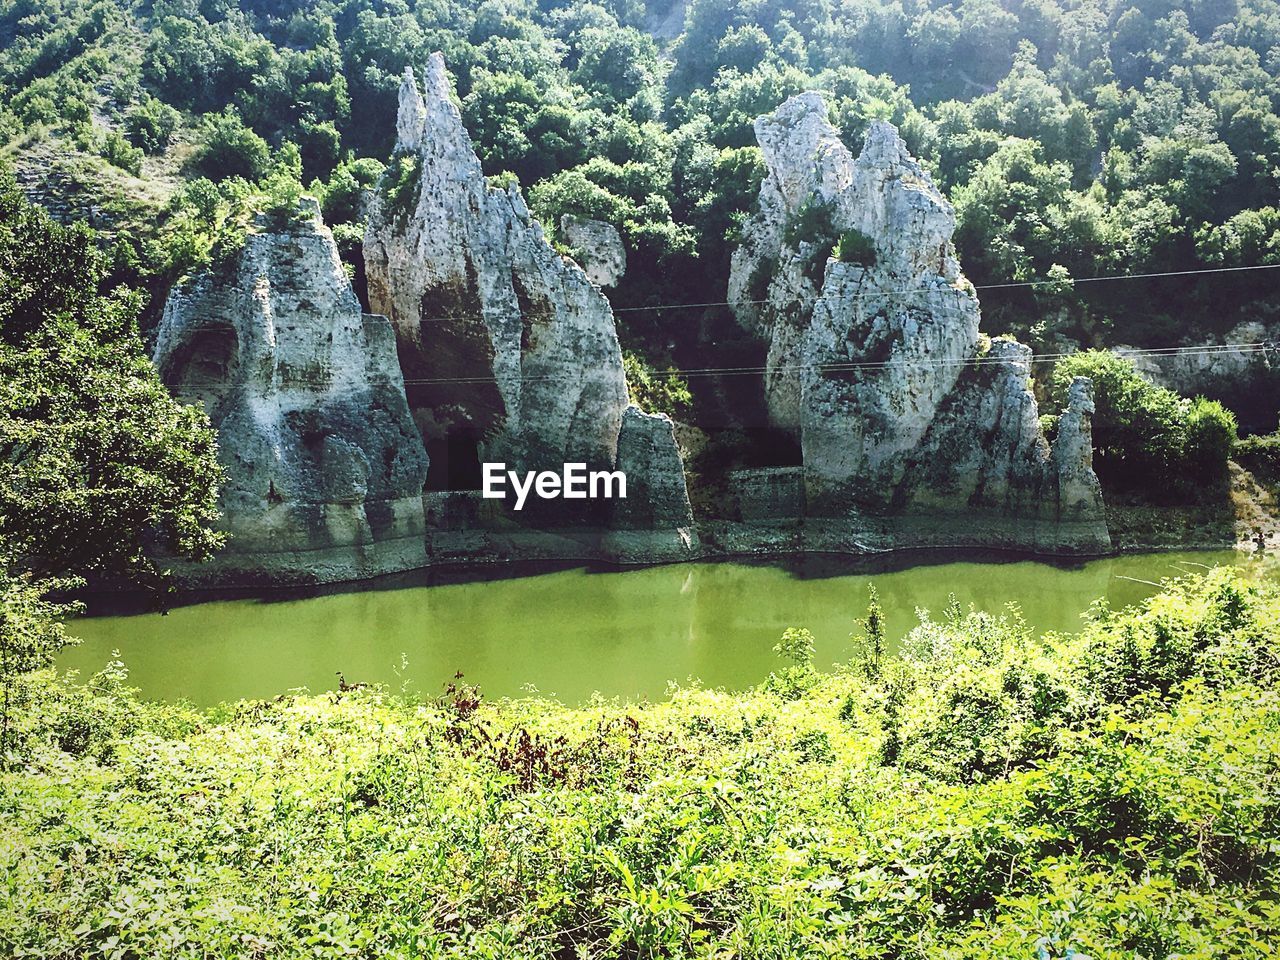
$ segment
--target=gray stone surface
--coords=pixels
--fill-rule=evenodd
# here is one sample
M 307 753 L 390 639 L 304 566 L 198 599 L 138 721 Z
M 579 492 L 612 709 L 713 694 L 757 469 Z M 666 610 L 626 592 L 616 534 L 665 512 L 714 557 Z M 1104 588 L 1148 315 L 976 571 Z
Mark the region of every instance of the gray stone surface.
M 401 90 L 396 155 L 371 210 L 364 246 L 371 306 L 395 324 L 411 405 L 427 441 L 465 432 L 479 440 L 481 460 L 509 462 L 513 469 L 557 469 L 566 461 L 582 461 L 596 467 L 612 465 L 627 398 L 620 352 L 609 303 L 576 264 L 557 255 L 531 216 L 515 183 L 505 190 L 489 187 L 453 99 L 442 56 L 433 54 L 424 73 L 425 98 L 408 69 Z M 387 185 L 401 163 L 413 174 L 397 196 Z
M 793 433 L 801 444 L 807 513 L 837 519 L 879 515 L 906 547 L 925 531 L 941 531 L 958 545 L 992 543 L 1054 551 L 1098 552 L 1110 546 L 1091 460 L 1078 447 L 1089 436 L 1084 393 L 1068 415 L 1063 450 L 1054 457 L 1039 427 L 1039 412 L 1029 385 L 1029 350 L 1008 340 L 987 344 L 979 334 L 979 306 L 975 291 L 961 273 L 952 242 L 954 211 L 887 122 L 872 122 L 861 154 L 854 158 L 828 121 L 822 96 L 806 92 L 755 123 L 767 170 L 756 215 L 746 225 L 743 244 L 733 255 L 728 296 L 742 325 L 768 342 L 766 398 L 772 424 Z M 868 239 L 875 254 L 861 263 L 828 258 L 833 241 L 851 229 Z
M 285 227 L 259 222 L 232 263 L 208 269 L 176 287 L 165 306 L 153 357 L 162 377 L 179 398 L 203 403 L 218 431 L 220 456 L 228 475 L 220 500 L 230 544 L 212 564 L 187 573 L 227 581 L 245 578 L 322 581 L 361 578 L 419 566 L 425 562 L 421 493 L 428 460 L 408 412 L 392 329 L 384 316 L 363 315 L 315 202 L 304 199 L 299 218 Z
M 569 214 L 561 216 L 560 236 L 564 243 L 575 250 L 578 261 L 591 281 L 601 287 L 613 287 L 624 276 L 627 264 L 625 248 L 617 229 L 611 224 L 596 220 L 579 218 Z
M 1218 341 L 1206 341 L 1200 344 L 1189 344 L 1185 351 L 1157 355 L 1138 353 L 1136 348 L 1124 345 L 1114 348 L 1116 353 L 1131 358 L 1138 370 L 1154 382 L 1186 396 L 1193 396 L 1245 381 L 1272 382 L 1273 387 L 1280 377 L 1272 355 L 1234 345 L 1280 342 L 1280 326 L 1251 321 L 1237 325 Z
M 505 461 L 512 470 L 560 470 L 565 462 L 583 462 L 592 470 L 625 468 L 632 488 L 645 491 L 646 502 L 619 513 L 599 504 L 562 503 L 553 509 L 536 503 L 513 520 L 549 528 L 578 525 L 608 529 L 614 522 L 670 532 L 687 525 L 688 501 L 680 458 L 668 421 L 650 419 L 630 410 L 612 307 L 580 265 L 557 254 L 527 208 L 515 183 L 502 190 L 489 186 L 452 96 L 443 58 L 437 52 L 428 60 L 421 92 L 410 69 L 402 82 L 395 154 L 372 207 L 364 247 L 371 304 L 395 324 L 411 409 L 428 445 L 461 437 L 475 440 L 479 461 Z

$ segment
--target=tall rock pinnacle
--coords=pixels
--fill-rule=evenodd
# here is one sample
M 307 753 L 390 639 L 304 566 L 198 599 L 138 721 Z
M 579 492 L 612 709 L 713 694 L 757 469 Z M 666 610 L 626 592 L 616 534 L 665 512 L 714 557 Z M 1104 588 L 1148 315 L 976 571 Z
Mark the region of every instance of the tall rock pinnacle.
M 512 470 L 559 470 L 564 462 L 583 462 L 594 468 L 619 466 L 619 436 L 629 401 L 611 305 L 581 268 L 553 250 L 514 183 L 504 189 L 489 186 L 453 98 L 443 57 L 436 52 L 426 64 L 421 94 L 409 69 L 401 86 L 396 151 L 378 189 L 363 243 L 371 304 L 394 322 L 411 407 L 430 454 L 506 462 Z M 679 515 L 690 517 L 681 476 Z M 650 511 L 651 516 L 670 517 L 671 509 Z M 649 488 L 671 490 L 669 482 Z
M 853 157 L 829 122 L 821 94 L 795 95 L 754 125 L 767 168 L 757 208 L 733 257 L 728 296 L 741 323 L 768 343 L 766 398 L 773 425 L 793 433 L 801 447 L 807 510 L 819 516 L 951 517 L 957 542 L 988 542 L 1051 549 L 1094 551 L 1109 547 L 1098 481 L 1080 444 L 1088 439 L 1086 386 L 1075 393 L 1054 455 L 1040 430 L 1036 402 L 1028 387 L 1030 351 L 1016 343 L 979 337 L 979 300 L 961 271 L 952 242 L 955 213 L 888 122 L 872 122 L 859 157 Z

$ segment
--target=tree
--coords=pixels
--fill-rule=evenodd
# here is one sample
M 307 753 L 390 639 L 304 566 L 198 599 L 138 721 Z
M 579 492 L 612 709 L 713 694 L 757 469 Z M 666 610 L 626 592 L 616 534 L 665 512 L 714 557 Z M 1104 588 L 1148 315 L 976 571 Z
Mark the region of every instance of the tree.
M 1095 405 L 1093 424 L 1096 469 L 1104 485 L 1158 499 L 1171 493 L 1194 493 L 1198 484 L 1222 477 L 1237 436 L 1235 418 L 1219 403 L 1202 399 L 1188 401 L 1167 389 L 1152 384 L 1138 372 L 1132 361 L 1109 351 L 1092 350 L 1075 354 L 1057 363 L 1052 378 L 1052 402 L 1057 409 L 1065 408 L 1070 384 L 1076 376 L 1088 376 L 1093 382 Z
M 229 108 L 222 113 L 207 116 L 203 129 L 203 145 L 191 162 L 191 168 L 194 173 L 216 181 L 234 177 L 241 177 L 247 180 L 256 180 L 265 173 L 270 162 L 270 150 L 265 140 L 244 124 L 236 112 Z
M 577 40 L 581 52 L 578 66 L 572 75 L 573 80 L 589 91 L 605 98 L 606 102 L 613 104 L 624 104 L 655 82 L 659 74 L 657 49 L 652 39 L 646 34 L 632 28 L 605 29 L 591 27 L 582 31 Z
M 1226 473 L 1228 461 L 1238 439 L 1238 426 L 1236 417 L 1219 402 L 1197 397 L 1188 407 L 1185 423 L 1186 436 L 1184 454 L 1188 477 L 1195 481 L 1206 483 L 1221 479 Z
M 62 227 L 22 197 L 10 173 L 0 170 L 0 536 L 11 567 L 38 575 L 105 574 L 153 580 L 157 572 L 149 556 L 156 549 L 202 559 L 219 546 L 223 538 L 213 530 L 222 471 L 216 459 L 216 437 L 203 410 L 178 403 L 169 395 L 144 354 L 136 323 L 141 297 L 130 291 L 99 293 L 107 266 L 91 232 L 82 227 Z
M 154 97 L 146 96 L 125 115 L 125 132 L 130 142 L 148 155 L 162 154 L 170 142 L 177 125 L 179 116 L 177 111 Z

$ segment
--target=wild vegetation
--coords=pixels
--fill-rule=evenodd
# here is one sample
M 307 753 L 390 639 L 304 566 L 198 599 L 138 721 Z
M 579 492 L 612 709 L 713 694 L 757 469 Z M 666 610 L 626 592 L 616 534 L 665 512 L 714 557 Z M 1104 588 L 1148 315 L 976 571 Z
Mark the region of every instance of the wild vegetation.
M 460 682 L 432 700 L 372 688 L 224 706 L 208 714 L 136 700 L 118 663 L 82 685 L 41 671 L 20 675 L 25 699 L 1 776 L 0 943 L 8 956 L 325 957 L 1041 957 L 1265 957 L 1280 935 L 1280 722 L 1278 589 L 1220 571 L 1175 582 L 1136 611 L 1095 608 L 1078 636 L 1032 637 L 1014 608 L 997 615 L 951 607 L 924 617 L 897 657 L 884 656 L 878 604 L 856 628 L 867 653 L 834 676 L 814 673 L 808 631 L 790 630 L 777 649 L 787 663 L 755 690 L 739 695 L 686 687 L 661 704 L 594 703 L 573 710 L 544 701 L 490 702 Z
M 1238 428 L 1235 416 L 1218 401 L 1184 398 L 1170 390 L 1153 384 L 1137 371 L 1132 361 L 1109 351 L 1092 350 L 1076 353 L 1055 364 L 1050 397 L 1054 409 L 1066 407 L 1068 390 L 1074 378 L 1084 376 L 1092 381 L 1096 408 L 1093 420 L 1095 467 L 1102 482 L 1114 492 L 1130 492 L 1159 487 L 1171 497 L 1194 497 L 1206 486 L 1223 479 L 1236 445 Z
M 684 9 L 662 0 L 607 0 L 599 4 L 494 0 L 472 5 L 446 0 L 335 0 L 321 4 L 105 0 L 2 0 L 0 15 L 0 135 L 32 179 L 68 146 L 79 159 L 52 165 L 84 195 L 66 198 L 115 221 L 112 231 L 132 253 L 120 266 L 156 294 L 190 261 L 155 244 L 155 223 L 209 219 L 210 206 L 193 200 L 182 179 L 258 182 L 291 144 L 301 166 L 285 165 L 325 198 L 325 213 L 335 225 L 358 225 L 362 215 L 352 184 L 366 186 L 390 154 L 400 72 L 441 48 L 456 78 L 459 102 L 488 174 L 519 180 L 543 221 L 554 226 L 564 211 L 608 220 L 621 228 L 632 268 L 613 298 L 622 306 L 719 299 L 737 222 L 753 205 L 762 169 L 750 122 L 794 92 L 826 90 L 841 134 L 855 147 L 871 118 L 890 118 L 956 203 L 961 261 L 977 285 L 1055 278 L 1053 285 L 984 294 L 988 327 L 1048 346 L 1163 345 L 1222 333 L 1242 320 L 1275 318 L 1274 285 L 1266 275 L 1075 285 L 1072 278 L 1277 263 L 1280 225 L 1280 142 L 1274 49 L 1280 41 L 1280 5 L 1273 0 L 968 0 L 964 2 L 694 0 Z M 662 366 L 691 344 L 689 311 L 635 312 L 623 327 L 627 345 Z M 111 180 L 109 165 L 171 186 L 144 216 L 114 195 L 141 189 L 135 179 Z

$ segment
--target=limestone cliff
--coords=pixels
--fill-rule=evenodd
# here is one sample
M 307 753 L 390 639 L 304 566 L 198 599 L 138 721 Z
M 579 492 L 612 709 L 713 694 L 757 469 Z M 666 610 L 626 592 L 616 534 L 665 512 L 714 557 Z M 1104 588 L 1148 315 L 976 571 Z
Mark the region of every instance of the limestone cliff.
M 502 190 L 489 187 L 454 102 L 442 56 L 435 54 L 425 70 L 425 99 L 408 69 L 401 90 L 395 155 L 372 208 L 364 246 L 371 306 L 395 323 L 411 405 L 428 444 L 463 435 L 480 445 L 483 460 L 504 460 L 521 469 L 558 468 L 566 459 L 598 466 L 613 464 L 627 394 L 610 305 L 581 269 L 555 252 L 530 214 L 515 183 Z
M 512 470 L 559 470 L 565 461 L 612 469 L 628 458 L 619 441 L 629 410 L 622 358 L 610 305 L 582 268 L 553 249 L 513 183 L 504 189 L 489 186 L 452 96 L 443 58 L 437 52 L 428 60 L 421 93 L 412 70 L 406 69 L 401 88 L 395 152 L 371 210 L 364 246 L 371 305 L 394 322 L 412 412 L 431 455 L 506 462 Z M 660 491 L 675 502 L 657 505 L 647 516 L 660 527 L 688 517 L 688 504 L 679 457 L 669 429 L 648 432 L 649 443 L 662 449 L 629 466 L 642 474 L 628 477 L 635 490 Z M 609 510 L 561 504 L 559 509 L 526 510 L 521 522 L 609 526 Z M 649 462 L 662 471 L 661 479 L 643 476 Z M 625 522 L 635 526 L 639 514 L 633 511 Z
M 983 342 L 976 294 L 962 275 L 951 240 L 955 223 L 952 209 L 888 123 L 873 122 L 860 155 L 855 159 L 830 124 L 820 94 L 796 95 L 755 125 L 767 170 L 755 214 L 733 259 L 728 295 L 742 324 L 768 342 L 766 397 L 773 425 L 793 433 L 800 443 L 807 514 L 832 518 L 884 517 L 902 546 L 918 540 L 1029 546 L 1037 549 L 1096 551 L 1110 546 L 1088 446 L 1088 389 L 1081 386 L 1059 432 L 1059 449 L 1051 450 L 1040 429 L 1038 408 L 1029 387 L 1029 350 L 1011 341 Z
M 574 255 L 591 281 L 602 287 L 611 287 L 616 285 L 626 272 L 626 251 L 617 229 L 611 224 L 596 220 L 579 218 L 570 214 L 563 214 L 560 223 L 560 236 L 567 245 L 574 250 Z
M 260 219 L 231 263 L 204 271 L 175 288 L 166 304 L 153 357 L 163 379 L 180 399 L 202 402 L 218 430 L 220 455 L 228 475 L 221 502 L 230 544 L 208 570 L 190 572 L 227 581 L 245 578 L 336 580 L 358 578 L 420 566 L 425 562 L 421 492 L 427 468 L 426 454 L 409 414 L 391 326 L 384 316 L 363 315 L 315 202 L 304 199 L 297 218 L 283 227 Z
M 1163 353 L 1144 353 L 1127 346 L 1115 347 L 1115 352 L 1131 358 L 1141 373 L 1153 382 L 1188 397 L 1203 395 L 1226 402 L 1238 416 L 1243 429 L 1253 432 L 1270 432 L 1275 426 L 1277 399 L 1280 395 L 1280 368 L 1274 344 L 1280 343 L 1280 323 L 1265 324 L 1256 320 L 1235 325 L 1218 339 L 1195 344 L 1184 344 L 1181 351 L 1170 350 Z M 1257 344 L 1270 344 L 1271 350 L 1259 350 Z

